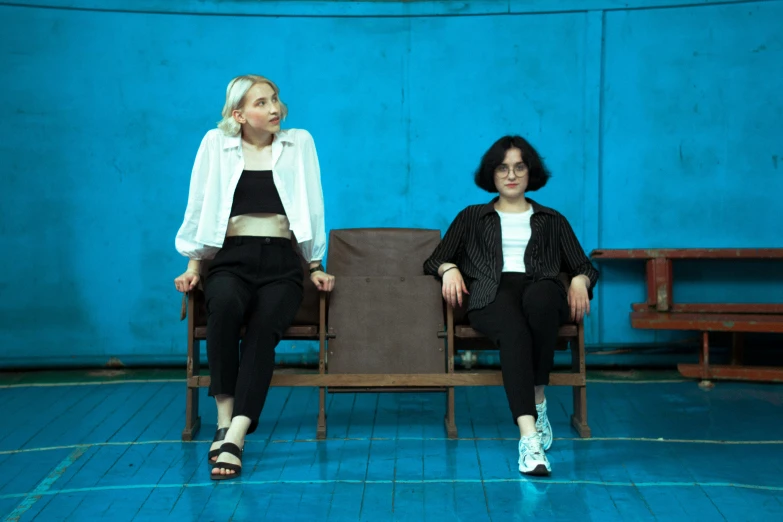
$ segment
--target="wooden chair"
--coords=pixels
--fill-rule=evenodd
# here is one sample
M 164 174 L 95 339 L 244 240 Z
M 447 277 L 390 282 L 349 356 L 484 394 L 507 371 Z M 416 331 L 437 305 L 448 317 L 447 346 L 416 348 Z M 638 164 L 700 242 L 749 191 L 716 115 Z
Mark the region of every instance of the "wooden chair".
M 560 329 L 557 350 L 571 349 L 572 360 L 570 371 L 555 371 L 550 374 L 550 385 L 559 386 L 571 386 L 573 394 L 573 413 L 571 417 L 571 424 L 581 438 L 591 438 L 591 432 L 587 419 L 586 373 L 585 358 L 584 324 L 581 322 L 562 325 Z M 454 356 L 457 350 L 469 351 L 496 350 L 495 345 L 469 325 L 466 313 L 470 296 L 463 296 L 463 307 L 454 310 L 450 305 L 446 305 L 446 326 L 447 348 L 449 372 L 455 376 L 455 383 L 462 385 L 502 385 L 502 373 L 498 370 L 479 372 L 472 372 L 468 370 L 454 370 Z M 446 428 L 456 437 L 456 429 L 453 425 L 454 409 L 453 387 L 449 387 Z M 561 274 L 561 279 L 568 286 L 569 279 L 566 274 Z
M 465 324 L 464 313 L 443 305 L 439 280 L 422 274 L 422 265 L 440 241 L 440 230 L 389 228 L 331 230 L 326 270 L 337 277 L 335 289 L 329 297 L 318 291 L 305 275 L 305 296 L 293 325 L 285 332 L 284 339 L 319 340 L 319 372 L 305 371 L 273 375 L 272 386 L 319 386 L 319 408 L 316 433 L 319 440 L 326 437 L 325 392 L 441 392 L 446 399 L 445 427 L 449 438 L 456 438 L 454 391 L 455 386 L 502 385 L 500 370 L 477 372 L 454 370 L 454 351 L 482 341 L 482 337 Z M 200 286 L 183 298 L 182 319 L 188 317 L 188 346 L 186 424 L 182 434 L 182 440 L 192 440 L 201 425 L 198 410 L 199 388 L 210 386 L 210 377 L 200 375 L 199 343 L 206 338 L 206 315 L 203 291 Z M 574 386 L 574 412 L 572 423 L 582 437 L 590 437 L 590 431 L 587 425 L 583 328 L 582 324 L 562 326 L 559 336 L 572 348 L 573 362 L 571 372 L 551 374 L 551 384 Z M 202 264 L 202 273 L 207 273 L 207 262 Z M 302 260 L 305 274 L 307 264 Z
M 443 384 L 413 383 L 408 379 L 418 374 L 446 374 L 446 360 L 444 344 L 440 333 L 444 330 L 440 285 L 435 279 L 422 273 L 422 264 L 440 242 L 440 230 L 395 228 L 336 229 L 331 231 L 328 258 L 328 271 L 337 278 L 335 289 L 330 297 L 328 330 L 331 338 L 328 348 L 328 376 L 343 376 L 339 383 L 329 388 L 329 392 L 384 391 L 445 391 Z M 389 375 L 398 382 L 389 382 Z
M 182 434 L 182 441 L 191 441 L 200 428 L 201 421 L 199 414 L 199 388 L 208 387 L 210 383 L 210 377 L 200 375 L 200 342 L 206 339 L 206 309 L 202 284 L 200 283 L 197 288 L 183 296 L 181 315 L 181 320 L 188 319 L 187 370 L 186 422 Z M 303 281 L 304 291 L 303 301 L 292 324 L 284 333 L 283 340 L 317 340 L 319 344 L 319 373 L 323 374 L 325 370 L 326 346 L 326 311 L 327 303 L 326 294 L 318 291 L 307 275 L 309 264 L 300 258 L 305 276 Z M 294 375 L 274 375 L 271 386 L 308 385 L 307 375 L 300 376 Z M 321 386 L 319 392 L 319 410 L 317 428 L 317 438 L 325 438 L 326 427 L 325 420 L 325 387 Z M 205 279 L 209 266 L 208 260 L 201 263 L 201 281 Z

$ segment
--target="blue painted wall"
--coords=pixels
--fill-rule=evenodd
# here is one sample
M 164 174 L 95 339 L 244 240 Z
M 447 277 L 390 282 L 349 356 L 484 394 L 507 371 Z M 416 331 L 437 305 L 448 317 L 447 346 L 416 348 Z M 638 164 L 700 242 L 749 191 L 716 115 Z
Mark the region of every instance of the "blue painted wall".
M 119 0 L 49 0 L 46 7 L 20 0 L 0 3 L 1 114 L 0 149 L 3 189 L 0 195 L 0 238 L 4 251 L 0 282 L 0 367 L 105 363 L 114 356 L 126 364 L 184 363 L 185 333 L 172 280 L 186 265 L 172 245 L 184 211 L 190 169 L 201 136 L 218 121 L 227 80 L 248 71 L 274 78 L 291 110 L 287 125 L 307 128 L 314 134 L 322 165 L 328 227 L 407 226 L 445 228 L 460 208 L 489 198 L 472 185 L 471 173 L 482 153 L 500 134 L 523 133 L 545 154 L 555 178 L 535 198 L 564 212 L 586 248 L 719 246 L 781 247 L 783 167 L 783 1 L 732 2 L 640 0 L 545 1 L 541 0 L 450 2 L 294 2 Z M 593 348 L 671 342 L 689 335 L 633 331 L 628 324 L 629 303 L 645 299 L 641 263 L 604 265 L 602 283 L 588 323 L 588 342 Z M 676 298 L 685 301 L 731 300 L 781 302 L 783 271 L 761 262 L 745 272 L 736 265 L 695 263 L 677 266 Z M 289 358 L 308 358 L 312 345 L 284 343 L 278 350 Z

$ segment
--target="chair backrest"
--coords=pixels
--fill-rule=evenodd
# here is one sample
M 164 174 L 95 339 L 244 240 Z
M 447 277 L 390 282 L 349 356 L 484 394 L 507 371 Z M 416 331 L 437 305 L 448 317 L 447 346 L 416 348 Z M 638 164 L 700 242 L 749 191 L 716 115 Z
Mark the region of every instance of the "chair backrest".
M 443 339 L 437 335 L 443 329 L 442 300 L 439 282 L 423 273 L 423 264 L 440 242 L 440 230 L 403 228 L 363 228 L 331 230 L 327 262 L 327 272 L 336 276 L 335 288 L 330 296 L 329 313 L 329 330 L 334 336 L 329 342 L 329 374 L 428 373 L 443 373 L 446 369 Z
M 327 261 L 327 269 L 330 274 L 338 276 L 423 276 L 423 264 L 440 242 L 441 236 L 440 230 L 434 229 L 402 228 L 355 228 L 331 230 Z

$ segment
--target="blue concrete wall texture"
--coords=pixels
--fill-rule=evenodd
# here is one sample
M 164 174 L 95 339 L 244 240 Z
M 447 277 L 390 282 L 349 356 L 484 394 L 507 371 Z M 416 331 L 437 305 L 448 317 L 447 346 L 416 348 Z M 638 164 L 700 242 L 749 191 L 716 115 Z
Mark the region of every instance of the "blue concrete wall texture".
M 202 135 L 218 122 L 227 82 L 237 74 L 258 73 L 276 80 L 291 111 L 286 126 L 307 128 L 314 136 L 321 161 L 328 227 L 446 227 L 462 207 L 490 199 L 472 184 L 472 172 L 485 149 L 503 133 L 521 133 L 540 149 L 554 174 L 550 184 L 533 197 L 567 215 L 586 249 L 635 247 L 783 247 L 783 1 L 721 1 L 611 0 L 416 2 L 363 2 L 98 0 L 0 1 L 1 130 L 0 135 L 2 269 L 0 275 L 0 366 L 104 365 L 113 357 L 127 364 L 182 364 L 185 359 L 185 325 L 178 320 L 180 299 L 171 282 L 187 262 L 175 252 L 173 239 L 184 212 L 191 166 Z M 642 263 L 604 263 L 601 285 L 587 327 L 589 347 L 636 346 L 671 342 L 685 335 L 636 331 L 629 326 L 630 303 L 645 300 Z M 783 270 L 763 263 L 685 263 L 676 267 L 678 301 L 781 301 Z M 313 345 L 282 343 L 278 353 L 306 359 Z

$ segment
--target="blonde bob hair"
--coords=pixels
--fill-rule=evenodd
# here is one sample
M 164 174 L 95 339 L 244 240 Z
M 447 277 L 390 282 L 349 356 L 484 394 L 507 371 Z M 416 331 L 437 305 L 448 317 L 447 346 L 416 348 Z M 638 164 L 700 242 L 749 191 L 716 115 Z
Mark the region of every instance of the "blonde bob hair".
M 227 87 L 225 104 L 222 110 L 222 120 L 218 123 L 218 127 L 225 134 L 229 136 L 236 136 L 240 134 L 241 126 L 233 117 L 233 111 L 239 109 L 243 106 L 245 95 L 255 84 L 264 83 L 268 84 L 279 98 L 279 89 L 274 82 L 260 75 L 241 75 L 231 80 Z M 281 113 L 281 119 L 285 119 L 288 113 L 287 106 L 280 99 Z

